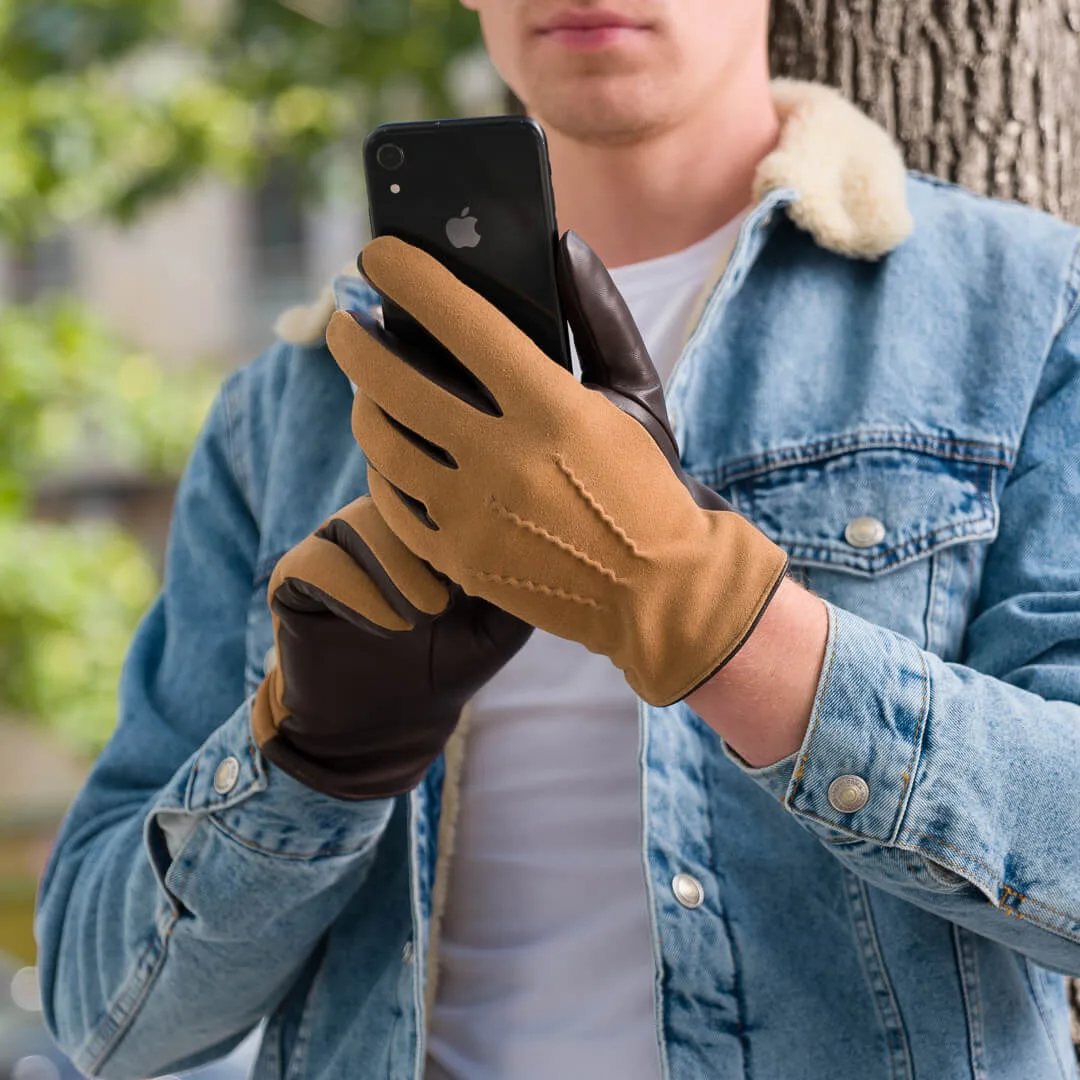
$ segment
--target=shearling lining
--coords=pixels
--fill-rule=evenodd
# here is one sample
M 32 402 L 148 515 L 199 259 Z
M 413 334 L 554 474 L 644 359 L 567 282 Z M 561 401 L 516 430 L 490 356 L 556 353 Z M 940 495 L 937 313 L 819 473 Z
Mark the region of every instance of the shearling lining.
M 888 133 L 830 87 L 791 80 L 777 80 L 772 83 L 774 101 L 782 124 L 778 147 L 760 163 L 752 192 L 757 202 L 768 192 L 781 188 L 795 189 L 797 197 L 787 210 L 792 220 L 812 235 L 821 247 L 853 258 L 878 259 L 897 247 L 914 229 L 906 199 L 906 170 L 899 149 Z

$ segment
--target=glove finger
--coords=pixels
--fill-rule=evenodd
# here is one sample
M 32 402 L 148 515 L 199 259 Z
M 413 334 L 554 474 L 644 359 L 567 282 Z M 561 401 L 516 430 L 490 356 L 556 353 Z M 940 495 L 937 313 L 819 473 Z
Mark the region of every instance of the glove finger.
M 347 312 L 364 331 L 414 369 L 434 383 L 481 412 L 496 417 L 502 415 L 498 404 L 487 389 L 451 352 L 414 320 L 408 320 L 406 337 L 391 332 L 371 314 L 361 310 L 352 309 Z
M 374 468 L 369 466 L 368 473 L 369 490 L 383 520 L 399 539 L 404 544 L 419 558 L 431 564 L 434 569 L 456 580 L 450 569 L 442 563 L 438 527 L 427 514 L 423 504 L 402 492 L 386 479 Z
M 361 268 L 375 289 L 407 312 L 451 352 L 488 389 L 504 413 L 523 395 L 534 408 L 537 399 L 548 400 L 555 411 L 560 395 L 577 388 L 577 379 L 555 364 L 514 323 L 427 253 L 394 237 L 384 236 L 371 241 L 361 253 Z M 413 427 L 403 415 L 395 414 Z
M 272 609 L 282 606 L 297 611 L 309 612 L 325 609 L 361 628 L 380 636 L 412 629 L 414 625 L 398 613 L 382 594 L 374 581 L 340 546 L 314 534 L 286 554 L 278 563 L 271 578 L 268 595 Z
M 663 452 L 676 472 L 681 475 L 677 446 L 668 415 L 661 381 L 630 311 L 601 260 L 581 238 L 571 231 L 562 236 L 558 250 L 557 273 L 561 305 L 573 332 L 582 371 L 582 383 L 598 391 L 644 427 Z
M 338 365 L 359 390 L 412 430 L 453 454 L 462 432 L 490 417 L 446 390 L 405 357 L 387 346 L 389 339 L 384 333 L 377 337 L 360 323 L 353 312 L 338 311 L 334 315 L 327 330 L 328 345 Z
M 357 390 L 352 417 L 352 430 L 357 441 L 363 447 L 363 433 L 365 422 L 383 421 L 391 426 L 404 441 L 422 452 L 431 460 L 450 469 L 458 469 L 458 463 L 450 452 L 426 439 L 406 426 L 364 394 Z
M 560 299 L 564 313 L 573 331 L 582 371 L 582 381 L 628 393 L 654 389 L 660 382 L 633 316 L 604 264 L 584 240 L 571 230 L 560 238 L 557 262 L 557 273 Z
M 344 508 L 324 525 L 320 532 L 344 549 L 377 584 L 384 597 L 401 616 L 415 625 L 425 616 L 432 617 L 443 613 L 450 601 L 450 593 L 445 582 L 407 548 L 386 524 L 370 496 L 364 496 Z
M 457 466 L 456 461 L 438 447 L 418 441 L 414 433 L 405 428 L 359 390 L 354 401 L 352 423 L 354 436 L 372 467 L 401 490 L 424 502 L 430 516 L 437 521 L 437 513 L 430 499 L 446 498 L 447 487 Z M 454 464 L 447 468 L 446 460 Z

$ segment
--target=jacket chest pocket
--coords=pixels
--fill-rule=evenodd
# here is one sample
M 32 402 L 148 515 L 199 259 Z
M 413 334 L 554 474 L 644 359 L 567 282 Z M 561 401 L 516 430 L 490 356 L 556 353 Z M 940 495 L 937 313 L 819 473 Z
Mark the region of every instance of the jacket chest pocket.
M 866 448 L 805 462 L 762 469 L 730 485 L 729 496 L 736 508 L 790 554 L 794 576 L 826 600 L 906 636 L 921 646 L 953 661 L 961 655 L 964 631 L 975 601 L 987 547 L 997 532 L 996 478 L 1000 465 L 904 448 Z

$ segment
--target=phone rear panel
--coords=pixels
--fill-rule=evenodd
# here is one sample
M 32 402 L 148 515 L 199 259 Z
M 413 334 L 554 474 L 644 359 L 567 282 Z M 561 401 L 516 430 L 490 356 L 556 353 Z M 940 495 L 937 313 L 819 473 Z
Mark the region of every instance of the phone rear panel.
M 555 260 L 558 237 L 545 141 L 539 125 L 519 117 L 488 118 L 385 125 L 372 132 L 365 145 L 365 163 L 373 235 L 394 235 L 430 253 L 516 323 L 551 357 L 569 368 L 567 335 L 557 296 Z M 398 333 L 409 333 L 403 314 L 388 307 L 385 316 L 388 329 Z

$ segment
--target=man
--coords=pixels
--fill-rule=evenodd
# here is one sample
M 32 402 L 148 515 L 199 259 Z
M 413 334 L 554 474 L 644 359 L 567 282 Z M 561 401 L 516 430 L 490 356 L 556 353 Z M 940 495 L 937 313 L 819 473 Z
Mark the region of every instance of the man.
M 529 1079 L 541 1077 L 1008 1078 L 1075 1075 L 1062 976 L 1080 972 L 1080 491 L 1076 435 L 1080 404 L 1080 235 L 1060 222 L 905 173 L 886 135 L 824 88 L 767 82 L 765 1 L 475 0 L 493 62 L 548 132 L 560 216 L 612 269 L 651 355 L 589 249 L 569 236 L 559 265 L 585 383 L 559 372 L 494 311 L 413 248 L 380 240 L 362 255 L 370 285 L 406 306 L 479 380 L 440 387 L 372 319 L 378 295 L 354 278 L 336 282 L 338 313 L 287 319 L 285 343 L 227 381 L 179 491 L 164 593 L 138 633 L 124 674 L 120 725 L 69 816 L 42 888 L 39 923 L 44 1001 L 51 1027 L 85 1071 L 112 1078 L 184 1069 L 226 1051 L 266 1019 L 256 1076 Z

